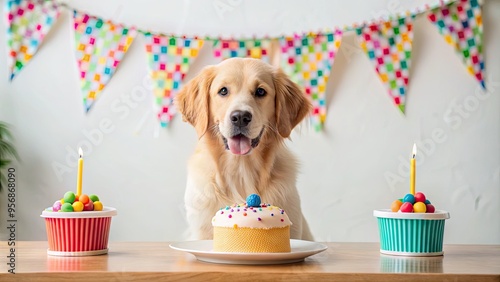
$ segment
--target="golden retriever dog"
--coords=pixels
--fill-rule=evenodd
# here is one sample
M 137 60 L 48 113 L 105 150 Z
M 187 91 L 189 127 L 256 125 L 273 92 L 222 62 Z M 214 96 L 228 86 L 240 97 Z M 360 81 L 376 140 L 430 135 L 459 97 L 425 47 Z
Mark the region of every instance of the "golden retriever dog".
M 184 86 L 176 97 L 176 104 L 185 121 L 189 122 L 195 129 L 199 138 L 195 151 L 188 163 L 188 176 L 185 194 L 185 203 L 190 234 L 190 239 L 212 239 L 213 232 L 211 220 L 217 210 L 228 205 L 245 202 L 248 195 L 255 193 L 261 196 L 262 202 L 282 207 L 287 213 L 292 222 L 290 238 L 312 240 L 308 226 L 303 216 L 298 192 L 296 188 L 297 160 L 286 147 L 283 141 L 290 136 L 292 130 L 310 111 L 311 105 L 300 88 L 281 71 L 259 60 L 246 58 L 233 58 L 224 61 L 217 65 L 205 67 L 201 72 Z

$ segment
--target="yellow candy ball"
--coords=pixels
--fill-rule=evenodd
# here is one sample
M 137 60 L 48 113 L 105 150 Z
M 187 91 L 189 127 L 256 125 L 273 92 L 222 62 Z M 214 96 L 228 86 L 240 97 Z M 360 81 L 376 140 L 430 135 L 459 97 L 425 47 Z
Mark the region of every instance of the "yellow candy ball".
M 64 198 L 62 198 L 60 199 L 61 205 L 64 204 Z
M 99 201 L 97 201 L 93 203 L 94 207 L 94 211 L 102 211 L 103 209 L 103 204 Z
M 426 207 L 425 203 L 421 202 L 418 202 L 414 204 L 413 207 L 415 213 L 426 213 Z
M 74 212 L 79 212 L 83 211 L 84 206 L 82 202 L 76 201 L 72 204 Z

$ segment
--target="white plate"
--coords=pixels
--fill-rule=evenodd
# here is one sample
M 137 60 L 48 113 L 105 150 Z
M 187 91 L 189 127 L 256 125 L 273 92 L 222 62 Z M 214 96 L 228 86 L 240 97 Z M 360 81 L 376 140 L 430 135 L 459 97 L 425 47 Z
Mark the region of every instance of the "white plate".
M 213 245 L 213 240 L 207 240 L 179 242 L 170 244 L 171 249 L 183 251 L 193 254 L 198 260 L 206 262 L 226 264 L 250 264 L 254 265 L 273 264 L 281 264 L 299 262 L 303 261 L 307 257 L 321 252 L 327 249 L 326 245 L 315 242 L 291 239 L 291 252 L 287 253 L 244 253 L 216 252 L 212 251 Z

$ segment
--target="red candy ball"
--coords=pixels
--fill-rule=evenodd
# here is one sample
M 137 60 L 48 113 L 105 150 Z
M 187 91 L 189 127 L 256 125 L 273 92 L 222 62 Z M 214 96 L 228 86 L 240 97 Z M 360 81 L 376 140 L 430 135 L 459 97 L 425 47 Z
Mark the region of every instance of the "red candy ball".
M 426 207 L 426 213 L 434 213 L 435 211 L 435 207 L 431 204 L 427 204 Z
M 421 202 L 425 203 L 426 199 L 425 195 L 423 193 L 419 192 L 418 192 L 414 194 L 415 198 L 415 202 Z
M 413 206 L 410 202 L 406 202 L 401 205 L 400 210 L 401 212 L 412 213 L 413 211 Z
M 84 204 L 84 209 L 82 210 L 87 211 L 92 211 L 94 210 L 94 206 L 92 201 L 90 199 L 87 204 L 86 202 L 85 206 Z

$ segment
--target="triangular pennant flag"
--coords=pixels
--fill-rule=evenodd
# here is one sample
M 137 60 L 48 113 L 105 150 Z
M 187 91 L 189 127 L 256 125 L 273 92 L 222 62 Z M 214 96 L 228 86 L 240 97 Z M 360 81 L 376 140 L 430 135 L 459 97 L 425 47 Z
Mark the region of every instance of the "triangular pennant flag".
M 405 111 L 405 103 L 409 78 L 409 70 L 411 62 L 411 58 L 413 35 L 413 15 L 390 21 L 377 24 L 372 24 L 355 29 L 357 34 L 362 48 L 367 54 L 370 60 L 373 64 L 381 80 L 385 85 L 391 98 L 396 106 L 404 113 Z
M 17 73 L 26 65 L 35 54 L 41 44 L 60 14 L 60 7 L 55 3 L 51 1 L 39 0 L 7 0 L 6 3 L 5 15 L 7 23 L 7 40 L 9 49 L 8 64 L 10 68 L 11 81 Z
M 75 11 L 73 18 L 74 22 L 76 55 L 81 79 L 81 87 L 85 109 L 88 113 L 92 105 L 112 76 L 135 37 L 137 32 L 134 28 L 129 28 L 82 13 Z
M 237 40 L 224 40 L 220 39 L 222 40 L 217 40 L 214 44 L 214 56 L 223 60 L 230 58 L 237 57 L 246 57 L 265 60 L 264 61 L 270 63 L 269 52 L 270 54 L 271 41 L 267 39 Z
M 454 3 L 451 3 L 446 6 L 437 8 L 431 11 L 428 16 L 429 20 L 436 25 L 441 35 L 445 38 L 446 42 L 454 47 L 457 53 L 461 56 L 463 61 L 467 68 L 468 72 L 472 75 L 479 81 L 483 88 L 485 88 L 484 78 L 483 74 L 484 68 L 484 62 L 482 52 L 482 40 L 483 30 L 481 8 L 477 0 L 460 0 Z
M 336 53 L 341 43 L 342 32 L 338 29 L 335 33 L 296 35 L 292 37 L 284 37 L 279 39 L 281 54 L 281 65 L 285 73 L 289 75 L 291 79 L 303 87 L 306 94 L 310 99 L 313 105 L 312 118 L 312 123 L 315 130 L 320 131 L 326 119 L 326 102 L 325 96 L 326 86 Z
M 146 48 L 150 72 L 150 76 L 153 81 L 155 98 L 155 103 L 158 107 L 158 117 L 162 127 L 166 127 L 173 117 L 175 113 L 173 106 L 173 100 L 178 91 L 191 63 L 197 56 L 203 44 L 203 40 L 170 37 L 146 33 Z

